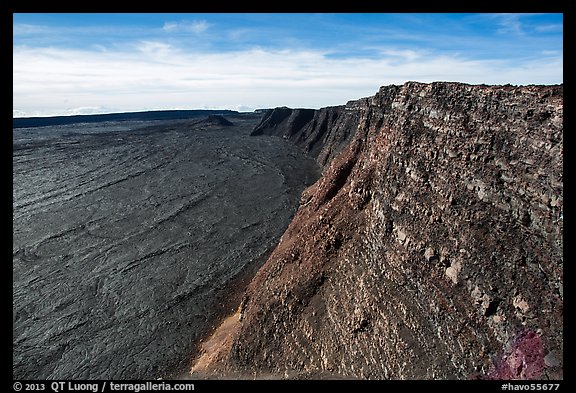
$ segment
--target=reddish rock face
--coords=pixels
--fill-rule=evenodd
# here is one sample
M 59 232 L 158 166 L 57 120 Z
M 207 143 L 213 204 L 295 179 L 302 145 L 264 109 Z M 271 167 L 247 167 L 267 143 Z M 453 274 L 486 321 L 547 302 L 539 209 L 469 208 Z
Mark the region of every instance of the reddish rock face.
M 519 334 L 512 342 L 511 348 L 505 353 L 501 360 L 496 363 L 494 368 L 486 377 L 486 379 L 505 380 L 532 379 L 539 379 L 545 368 L 545 354 L 541 336 L 531 330 L 525 330 Z
M 301 377 L 336 376 L 381 379 L 466 379 L 476 375 L 497 379 L 561 377 L 563 337 L 563 86 L 473 86 L 457 83 L 410 84 L 384 87 L 372 98 L 307 114 L 308 121 L 295 130 L 287 123 L 269 121 L 260 133 L 282 135 L 310 151 L 325 167 L 323 177 L 303 193 L 299 210 L 273 253 L 247 288 L 241 321 L 230 348 L 215 368 L 225 372 Z M 327 127 L 319 130 L 321 116 L 332 114 Z

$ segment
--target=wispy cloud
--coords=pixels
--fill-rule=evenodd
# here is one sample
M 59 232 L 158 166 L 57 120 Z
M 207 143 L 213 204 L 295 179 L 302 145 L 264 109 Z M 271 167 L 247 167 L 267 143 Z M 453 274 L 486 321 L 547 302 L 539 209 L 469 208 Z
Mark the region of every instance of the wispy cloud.
M 204 20 L 194 20 L 192 21 L 179 21 L 175 22 L 173 21 L 164 23 L 163 28 L 164 31 L 170 33 L 187 33 L 200 34 L 208 30 L 211 24 Z
M 44 34 L 53 31 L 53 29 L 47 26 L 37 25 L 33 24 L 15 23 L 13 26 L 13 32 L 14 36 L 24 35 L 37 34 Z
M 520 19 L 523 14 L 498 14 L 497 17 L 499 20 L 499 28 L 496 32 L 503 34 L 508 34 L 523 35 L 524 33 L 523 27 L 522 23 Z
M 540 32 L 562 32 L 563 30 L 563 25 L 561 24 L 543 24 L 541 25 L 536 25 L 533 27 L 535 31 Z
M 118 110 L 158 109 L 180 107 L 185 102 L 188 108 L 216 107 L 225 108 L 253 108 L 285 105 L 311 107 L 340 104 L 351 99 L 372 95 L 382 84 L 402 84 L 408 80 L 427 82 L 442 80 L 499 84 L 556 83 L 562 80 L 561 55 L 549 56 L 544 60 L 533 59 L 520 64 L 502 61 L 483 61 L 429 53 L 425 58 L 415 52 L 391 50 L 380 58 L 329 58 L 322 51 L 253 49 L 226 53 L 189 54 L 163 42 L 143 42 L 132 51 L 98 52 L 74 50 L 14 48 L 13 94 L 14 111 L 21 116 L 41 106 L 43 111 L 52 113 L 57 107 L 76 108 L 114 107 Z
M 143 58 L 149 61 L 153 61 L 170 62 L 172 57 L 174 56 L 177 51 L 173 46 L 167 43 L 159 41 L 141 41 L 135 45 L 137 51 L 141 52 L 145 57 Z M 128 54 L 124 54 L 125 57 Z
M 417 59 L 424 54 L 420 51 L 409 49 L 404 49 L 400 50 L 396 49 L 383 49 L 380 54 L 391 57 L 396 57 L 401 59 L 404 61 L 413 61 Z
M 537 21 L 537 17 L 541 16 L 546 14 L 522 13 L 512 13 L 508 14 L 487 14 L 483 16 L 485 18 L 496 19 L 498 26 L 497 32 L 501 34 L 511 34 L 519 36 L 524 36 L 539 33 L 561 33 L 563 30 L 563 25 L 560 23 L 541 23 Z
M 403 83 L 409 80 L 428 82 L 439 80 L 494 84 L 550 84 L 562 82 L 562 14 L 418 14 L 321 14 L 239 14 L 179 15 L 125 14 L 39 15 L 14 14 L 13 115 L 83 111 L 164 109 L 185 108 L 255 108 L 282 105 L 315 107 L 340 104 L 348 100 L 371 95 L 382 85 Z

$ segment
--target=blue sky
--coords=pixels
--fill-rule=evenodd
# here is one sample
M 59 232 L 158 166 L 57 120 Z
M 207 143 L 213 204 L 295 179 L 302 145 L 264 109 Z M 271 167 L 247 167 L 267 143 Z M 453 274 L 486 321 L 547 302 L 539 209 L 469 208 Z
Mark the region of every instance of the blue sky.
M 563 14 L 433 14 L 14 14 L 13 19 L 13 116 L 27 116 L 117 112 L 142 110 L 211 108 L 250 111 L 257 108 L 282 106 L 318 108 L 372 95 L 383 85 L 403 83 L 407 81 L 456 81 L 475 84 L 555 84 L 563 82 Z

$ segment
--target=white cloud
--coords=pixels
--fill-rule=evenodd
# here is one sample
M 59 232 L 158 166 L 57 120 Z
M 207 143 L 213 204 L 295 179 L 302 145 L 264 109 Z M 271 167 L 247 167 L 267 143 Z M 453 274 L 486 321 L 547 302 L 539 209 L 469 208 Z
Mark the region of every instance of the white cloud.
M 561 24 L 547 24 L 545 25 L 538 25 L 534 26 L 534 30 L 538 32 L 562 32 L 563 30 L 563 25 Z
M 27 113 L 27 112 L 20 110 L 13 110 L 13 118 L 20 117 L 30 117 L 35 116 L 30 112 Z
M 497 32 L 503 34 L 507 34 L 519 36 L 524 36 L 528 34 L 536 32 L 539 33 L 562 33 L 563 29 L 563 25 L 560 23 L 544 24 L 536 24 L 528 19 L 531 17 L 538 16 L 542 14 L 532 13 L 502 13 L 500 14 L 482 14 L 491 19 L 496 19 L 499 26 Z
M 373 95 L 381 85 L 401 84 L 409 80 L 428 82 L 441 80 L 493 84 L 550 84 L 562 82 L 562 54 L 550 55 L 545 58 L 522 61 L 471 60 L 463 58 L 437 55 L 427 52 L 425 56 L 413 51 L 391 51 L 379 58 L 327 58 L 323 52 L 296 50 L 273 51 L 258 49 L 224 53 L 188 53 L 160 41 L 142 41 L 130 51 L 96 51 L 64 49 L 15 47 L 13 54 L 13 115 L 66 114 L 73 108 L 113 108 L 118 111 L 184 108 L 227 108 L 232 109 L 283 106 L 318 108 L 322 106 L 342 104 L 349 100 Z
M 421 52 L 414 50 L 405 50 L 389 49 L 385 49 L 380 52 L 384 55 L 394 57 L 398 57 L 406 61 L 411 61 L 415 60 L 419 58 L 423 55 Z
M 89 115 L 95 114 L 114 113 L 120 111 L 116 108 L 110 107 L 100 107 L 78 107 L 62 109 L 50 111 L 29 111 L 13 110 L 13 118 L 22 117 L 37 117 L 48 116 Z
M 175 22 L 173 21 L 169 22 L 165 22 L 163 26 L 163 31 L 171 33 L 188 33 L 199 34 L 205 32 L 211 25 L 207 21 L 203 20 L 195 20 L 193 21 L 181 21 Z
M 520 20 L 521 14 L 498 14 L 500 27 L 498 30 L 499 33 L 504 34 L 509 34 L 520 35 L 524 34 L 523 26 Z
M 51 29 L 45 26 L 29 24 L 15 23 L 13 26 L 13 32 L 14 36 L 33 34 L 41 34 L 46 33 L 51 31 Z

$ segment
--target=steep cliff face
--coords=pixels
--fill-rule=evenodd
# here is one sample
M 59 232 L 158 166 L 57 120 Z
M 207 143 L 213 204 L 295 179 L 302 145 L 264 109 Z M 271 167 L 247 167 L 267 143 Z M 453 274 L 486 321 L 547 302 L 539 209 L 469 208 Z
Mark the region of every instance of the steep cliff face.
M 261 122 L 250 135 L 275 135 L 291 141 L 302 148 L 307 154 L 315 158 L 321 166 L 325 166 L 346 146 L 357 129 L 362 115 L 368 108 L 368 99 L 361 99 L 356 101 L 350 101 L 346 105 L 322 108 L 318 110 L 306 109 L 292 109 L 284 107 L 269 110 L 264 116 Z
M 273 253 L 248 286 L 239 323 L 211 369 L 221 372 L 302 377 L 336 376 L 380 379 L 509 378 L 562 378 L 563 334 L 563 86 L 474 86 L 455 83 L 409 84 L 381 88 L 375 96 L 345 107 L 327 108 L 313 112 L 283 109 L 270 112 L 254 133 L 284 135 L 327 164 L 322 178 L 304 192 L 298 212 Z

